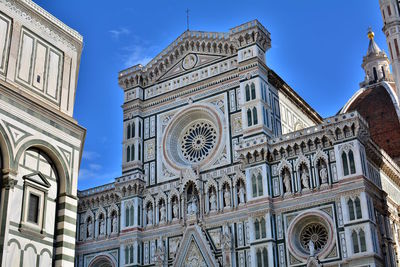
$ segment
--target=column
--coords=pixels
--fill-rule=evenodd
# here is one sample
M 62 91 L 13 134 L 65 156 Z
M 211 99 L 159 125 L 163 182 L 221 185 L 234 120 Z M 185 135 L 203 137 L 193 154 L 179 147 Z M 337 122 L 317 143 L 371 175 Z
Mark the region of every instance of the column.
M 272 242 L 268 242 L 267 246 L 268 258 L 268 266 L 275 266 L 274 263 L 274 252 L 273 247 L 274 249 L 274 244 Z
M 172 202 L 171 198 L 168 198 L 167 203 L 168 203 L 167 206 L 167 221 L 171 222 L 172 220 Z

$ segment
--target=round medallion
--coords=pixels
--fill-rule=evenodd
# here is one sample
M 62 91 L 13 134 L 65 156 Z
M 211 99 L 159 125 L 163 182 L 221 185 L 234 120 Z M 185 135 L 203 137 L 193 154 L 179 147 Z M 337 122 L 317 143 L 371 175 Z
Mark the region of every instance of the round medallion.
M 217 138 L 217 133 L 215 129 L 211 123 L 205 121 L 201 121 L 193 124 L 188 127 L 182 137 L 181 142 L 181 152 L 185 159 L 193 163 L 199 162 L 209 155 L 210 151 L 212 150 L 215 145 Z
M 320 259 L 327 257 L 332 250 L 335 244 L 335 236 L 334 225 L 331 217 L 327 213 L 317 210 L 312 210 L 301 213 L 292 219 L 288 228 L 287 241 L 289 251 L 291 252 L 293 256 L 300 260 L 304 260 L 308 258 L 311 252 L 315 253 Z
M 194 54 L 189 54 L 183 59 L 182 66 L 185 70 L 187 70 L 192 68 L 196 65 L 197 61 L 197 56 Z
M 214 163 L 221 154 L 225 144 L 225 130 L 221 119 L 222 116 L 214 106 L 204 103 L 192 104 L 176 113 L 170 120 L 166 126 L 161 144 L 163 156 L 165 160 L 164 165 L 177 173 L 189 166 L 195 166 L 200 168 L 206 168 Z
M 328 241 L 328 232 L 325 226 L 319 223 L 310 223 L 304 227 L 300 234 L 300 239 L 301 245 L 306 251 L 310 251 L 309 245 L 311 240 L 313 242 L 315 251 L 317 252 L 323 249 L 327 243 Z

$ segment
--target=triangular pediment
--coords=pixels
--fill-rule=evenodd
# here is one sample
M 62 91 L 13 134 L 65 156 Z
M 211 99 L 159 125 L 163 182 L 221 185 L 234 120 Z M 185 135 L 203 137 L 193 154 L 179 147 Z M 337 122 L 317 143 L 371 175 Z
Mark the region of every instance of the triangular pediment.
M 213 254 L 204 234 L 201 229 L 197 224 L 193 226 L 188 226 L 185 232 L 180 246 L 178 251 L 176 255 L 176 259 L 173 266 L 176 267 L 187 267 L 191 266 L 208 267 L 213 267 L 219 266 Z
M 48 188 L 51 186 L 47 179 L 45 177 L 41 172 L 36 172 L 23 176 L 24 181 L 25 180 L 27 180 L 36 184 L 38 184 L 44 187 Z
M 158 78 L 158 80 L 162 80 L 170 78 L 176 76 L 180 75 L 185 72 L 188 71 L 194 70 L 201 67 L 206 65 L 217 61 L 223 58 L 224 56 L 223 55 L 211 54 L 192 53 L 188 53 L 185 55 L 162 75 Z

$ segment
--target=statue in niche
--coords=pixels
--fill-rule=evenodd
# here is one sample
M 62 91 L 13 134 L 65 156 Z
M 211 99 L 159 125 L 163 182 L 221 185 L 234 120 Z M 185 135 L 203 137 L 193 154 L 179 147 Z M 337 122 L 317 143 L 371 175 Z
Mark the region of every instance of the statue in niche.
M 319 173 L 321 180 L 321 184 L 325 184 L 328 183 L 328 178 L 327 171 L 326 167 L 322 164 Z
M 91 218 L 88 222 L 87 231 L 87 236 L 88 238 L 92 238 L 93 236 L 93 226 Z
M 195 196 L 192 196 L 191 203 L 191 215 L 193 214 L 197 214 L 197 200 Z
M 117 233 L 118 229 L 117 231 L 118 225 L 118 220 L 117 215 L 115 212 L 112 218 L 112 233 Z
M 216 196 L 214 190 L 211 191 L 210 200 L 210 211 L 215 211 L 217 209 L 216 200 Z
M 190 215 L 192 214 L 192 199 L 188 201 L 187 208 L 187 214 Z
M 178 201 L 174 201 L 173 204 L 172 210 L 173 214 L 173 218 L 176 219 L 178 218 L 178 209 L 179 209 L 178 205 Z
M 164 203 L 162 203 L 160 209 L 160 222 L 165 222 L 166 218 L 166 209 Z
M 307 172 L 307 169 L 305 168 L 304 167 L 302 171 L 301 178 L 302 184 L 304 189 L 308 189 L 309 187 L 309 176 Z
M 314 243 L 310 238 L 309 242 L 308 246 L 309 246 L 310 257 L 314 257 L 315 255 L 315 247 Z
M 245 203 L 245 190 L 243 184 L 240 184 L 239 189 L 239 204 L 241 204 Z
M 100 228 L 100 232 L 99 230 L 100 233 L 98 234 L 103 235 L 105 234 L 105 221 L 103 217 L 100 219 L 100 226 L 99 224 Z
M 148 225 L 152 225 L 153 221 L 153 211 L 151 207 L 150 206 L 147 212 L 147 223 Z
M 224 193 L 225 207 L 230 207 L 231 205 L 231 198 L 230 189 L 229 191 L 228 187 L 226 187 Z
M 288 171 L 285 171 L 284 173 L 283 184 L 284 182 L 285 192 L 287 193 L 291 193 L 291 186 L 290 175 Z

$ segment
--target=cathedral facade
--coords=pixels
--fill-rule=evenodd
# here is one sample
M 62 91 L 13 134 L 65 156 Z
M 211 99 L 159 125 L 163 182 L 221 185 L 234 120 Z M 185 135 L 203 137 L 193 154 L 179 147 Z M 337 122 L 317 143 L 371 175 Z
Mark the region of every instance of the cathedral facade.
M 373 33 L 369 32 L 370 44 L 362 66 L 367 73 L 360 90 L 336 116 L 323 119 L 280 77 L 267 64 L 265 55 L 271 46 L 270 32 L 255 19 L 224 32 L 186 31 L 145 66 L 137 65 L 120 72 L 118 78 L 120 87 L 124 90 L 122 175 L 109 184 L 78 192 L 76 265 L 81 267 L 156 266 L 398 266 L 399 242 L 400 169 L 395 155 L 396 149 L 385 151 L 382 135 L 375 128 L 375 121 L 364 107 L 362 94 L 379 87 L 388 94 L 390 114 L 394 113 L 392 121 L 399 123 L 399 110 L 395 68 L 392 76 L 389 67 L 390 61 L 373 40 Z M 398 5 L 396 1 L 381 1 L 382 9 L 387 10 L 387 2 L 393 7 Z
M 30 0 L 0 0 L 0 159 L 1 173 L 0 186 L 0 265 L 12 267 L 19 266 L 74 266 L 75 249 L 77 198 L 77 182 L 82 148 L 86 132 L 72 117 L 73 113 L 75 93 L 82 46 L 82 36 Z

